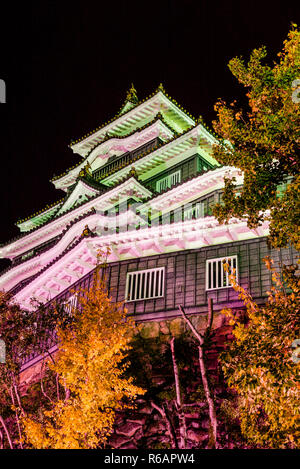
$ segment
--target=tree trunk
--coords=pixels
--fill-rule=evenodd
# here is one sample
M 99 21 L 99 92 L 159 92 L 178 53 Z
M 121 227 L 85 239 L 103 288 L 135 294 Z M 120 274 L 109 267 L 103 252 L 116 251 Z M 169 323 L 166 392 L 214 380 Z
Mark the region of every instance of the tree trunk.
M 217 436 L 217 420 L 213 396 L 209 387 L 207 376 L 207 372 L 205 363 L 204 342 L 204 337 L 205 336 L 208 337 L 212 326 L 213 318 L 213 308 L 212 299 L 210 298 L 208 302 L 208 315 L 207 324 L 204 335 L 203 337 L 195 328 L 185 313 L 183 307 L 179 304 L 179 309 L 184 319 L 199 342 L 198 350 L 199 352 L 199 362 L 202 381 L 205 395 L 209 410 L 210 427 L 211 427 L 213 442 L 213 447 L 218 449 Z
M 217 449 L 217 421 L 216 414 L 213 397 L 210 390 L 208 382 L 206 368 L 204 358 L 203 348 L 199 345 L 199 361 L 200 367 L 203 386 L 205 394 L 209 409 L 209 416 L 212 434 L 213 440 L 213 447 Z
M 180 387 L 178 367 L 177 366 L 175 355 L 174 346 L 174 337 L 173 337 L 170 342 L 172 356 L 174 375 L 175 379 L 176 399 L 177 409 L 179 421 L 180 441 L 180 449 L 185 449 L 186 447 L 186 422 L 183 409 L 182 407 Z
M 49 400 L 51 403 L 55 403 L 54 402 L 46 393 L 44 388 L 43 379 L 43 374 L 44 366 L 45 362 L 44 359 L 43 359 L 40 372 L 40 383 L 41 391 L 45 398 Z
M 13 389 L 14 389 L 17 400 L 22 416 L 25 417 L 25 412 L 22 406 L 21 401 L 18 390 L 18 387 L 15 376 L 13 374 L 12 379 L 13 385 Z
M 15 407 L 15 412 L 16 420 L 19 436 L 20 448 L 23 449 L 22 438 L 20 423 L 18 413 L 17 408 L 15 404 L 15 401 L 13 392 L 13 388 L 11 386 L 10 390 L 11 398 L 14 409 Z
M 9 444 L 10 448 L 13 449 L 14 449 L 13 446 L 10 436 L 9 432 L 6 426 L 5 422 L 0 414 L 0 422 L 2 425 L 7 437 Z

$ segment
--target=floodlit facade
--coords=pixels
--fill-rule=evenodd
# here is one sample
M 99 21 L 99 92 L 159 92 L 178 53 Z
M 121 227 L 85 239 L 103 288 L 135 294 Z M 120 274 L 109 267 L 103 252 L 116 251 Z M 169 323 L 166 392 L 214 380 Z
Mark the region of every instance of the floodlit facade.
M 70 148 L 82 157 L 82 162 L 69 169 L 63 174 L 52 179 L 54 186 L 66 192 L 64 197 L 41 212 L 17 223 L 21 232 L 18 237 L 0 246 L 0 256 L 11 259 L 11 266 L 0 275 L 0 288 L 13 293 L 16 300 L 26 309 L 32 308 L 31 297 L 46 304 L 58 298 L 70 306 L 76 304 L 76 289 L 89 286 L 97 261 L 97 251 L 109 249 L 107 260 L 107 287 L 114 301 L 125 301 L 129 311 L 138 321 L 170 319 L 178 315 L 178 304 L 184 305 L 187 314 L 198 314 L 206 311 L 209 297 L 213 298 L 215 311 L 227 307 L 239 308 L 243 306 L 223 269 L 224 259 L 235 268 L 239 283 L 250 291 L 257 303 L 262 303 L 270 286 L 270 275 L 261 261 L 266 255 L 271 255 L 275 262 L 293 263 L 296 253 L 289 248 L 271 252 L 267 245 L 268 222 L 255 229 L 248 228 L 246 223 L 233 217 L 227 225 L 220 225 L 212 214 L 214 204 L 221 202 L 225 176 L 235 178 L 237 189 L 243 185 L 243 174 L 234 167 L 221 167 L 212 156 L 213 145 L 218 144 L 217 139 L 201 120 L 197 121 L 168 95 L 161 85 L 149 98 L 139 101 L 133 86 L 129 91 L 124 105 L 113 119 L 78 140 L 71 142 Z

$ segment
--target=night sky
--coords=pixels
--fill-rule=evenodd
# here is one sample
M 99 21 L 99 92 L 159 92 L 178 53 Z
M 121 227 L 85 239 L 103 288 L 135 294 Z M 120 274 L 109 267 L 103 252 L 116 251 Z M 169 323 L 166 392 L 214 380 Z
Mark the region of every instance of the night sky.
M 213 107 L 218 98 L 244 100 L 244 91 L 231 74 L 227 66 L 229 60 L 236 56 L 248 57 L 252 49 L 266 44 L 271 62 L 276 58 L 292 22 L 297 22 L 299 11 L 295 2 L 279 1 L 220 1 L 206 0 L 164 1 L 160 2 L 145 1 L 135 2 L 82 2 L 78 5 L 72 2 L 52 1 L 15 3 L 0 12 L 1 18 L 0 38 L 1 44 L 0 78 L 5 80 L 7 88 L 7 104 L 0 104 L 1 206 L 1 223 L 0 242 L 5 242 L 20 233 L 14 222 L 39 210 L 62 197 L 64 193 L 55 189 L 49 179 L 82 160 L 67 147 L 72 138 L 78 138 L 111 118 L 119 111 L 132 81 L 135 85 L 139 99 L 146 97 L 162 82 L 167 92 L 195 117 L 202 115 L 209 126 L 215 116 Z M 0 268 L 7 266 L 7 261 L 0 261 Z

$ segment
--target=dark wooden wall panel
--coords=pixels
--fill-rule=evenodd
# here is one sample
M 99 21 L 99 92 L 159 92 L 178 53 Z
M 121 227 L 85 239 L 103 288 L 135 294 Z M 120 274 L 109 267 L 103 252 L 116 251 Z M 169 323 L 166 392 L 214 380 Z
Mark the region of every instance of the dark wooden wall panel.
M 288 264 L 294 263 L 297 255 L 296 251 L 289 247 L 281 250 L 269 250 L 265 238 L 260 239 L 243 241 L 179 252 L 157 255 L 146 258 L 128 260 L 109 264 L 106 269 L 107 283 L 113 301 L 123 301 L 125 296 L 126 276 L 127 272 L 161 267 L 165 267 L 165 284 L 164 297 L 152 300 L 128 302 L 126 306 L 129 312 L 137 315 L 141 314 L 175 310 L 179 304 L 189 307 L 194 307 L 206 305 L 209 297 L 213 299 L 215 304 L 220 304 L 224 307 L 234 304 L 238 299 L 237 293 L 231 288 L 225 288 L 207 292 L 205 283 L 206 260 L 226 256 L 237 255 L 238 263 L 239 283 L 245 288 L 249 290 L 254 299 L 264 298 L 271 285 L 271 275 L 261 260 L 268 255 L 274 259 L 275 266 L 279 266 L 281 262 Z M 90 288 L 93 273 L 91 272 L 69 289 L 58 295 L 57 299 L 65 300 L 71 295 L 70 289 Z

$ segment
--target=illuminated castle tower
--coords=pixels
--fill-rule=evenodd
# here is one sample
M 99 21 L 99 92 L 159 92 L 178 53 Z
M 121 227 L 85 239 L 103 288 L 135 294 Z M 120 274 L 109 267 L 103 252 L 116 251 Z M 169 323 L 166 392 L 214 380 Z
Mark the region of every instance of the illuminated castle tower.
M 77 287 L 88 287 L 97 261 L 97 251 L 109 248 L 107 275 L 108 289 L 113 299 L 119 301 L 125 300 L 129 311 L 139 320 L 171 319 L 178 314 L 178 304 L 182 304 L 189 315 L 207 311 L 208 298 L 213 297 L 215 311 L 228 306 L 240 308 L 242 304 L 233 290 L 223 269 L 222 259 L 226 258 L 236 268 L 239 282 L 250 291 L 256 301 L 261 304 L 270 285 L 270 275 L 260 260 L 269 254 L 276 260 L 293 263 L 293 252 L 287 249 L 271 253 L 266 243 L 267 223 L 256 229 L 249 229 L 244 221 L 231 219 L 229 225 L 220 225 L 212 214 L 213 204 L 220 202 L 225 174 L 236 178 L 237 191 L 243 182 L 243 174 L 234 168 L 220 166 L 212 156 L 212 147 L 219 142 L 201 121 L 197 121 L 170 97 L 161 85 L 149 98 L 139 101 L 133 85 L 120 112 L 113 119 L 78 140 L 71 142 L 70 149 L 82 156 L 82 162 L 52 180 L 55 187 L 65 192 L 65 197 L 39 213 L 17 223 L 22 234 L 0 247 L 0 256 L 12 259 L 11 266 L 0 275 L 0 288 L 13 293 L 17 301 L 25 308 L 31 309 L 30 300 L 33 296 L 44 303 L 54 299 L 76 302 L 76 295 L 69 292 Z

